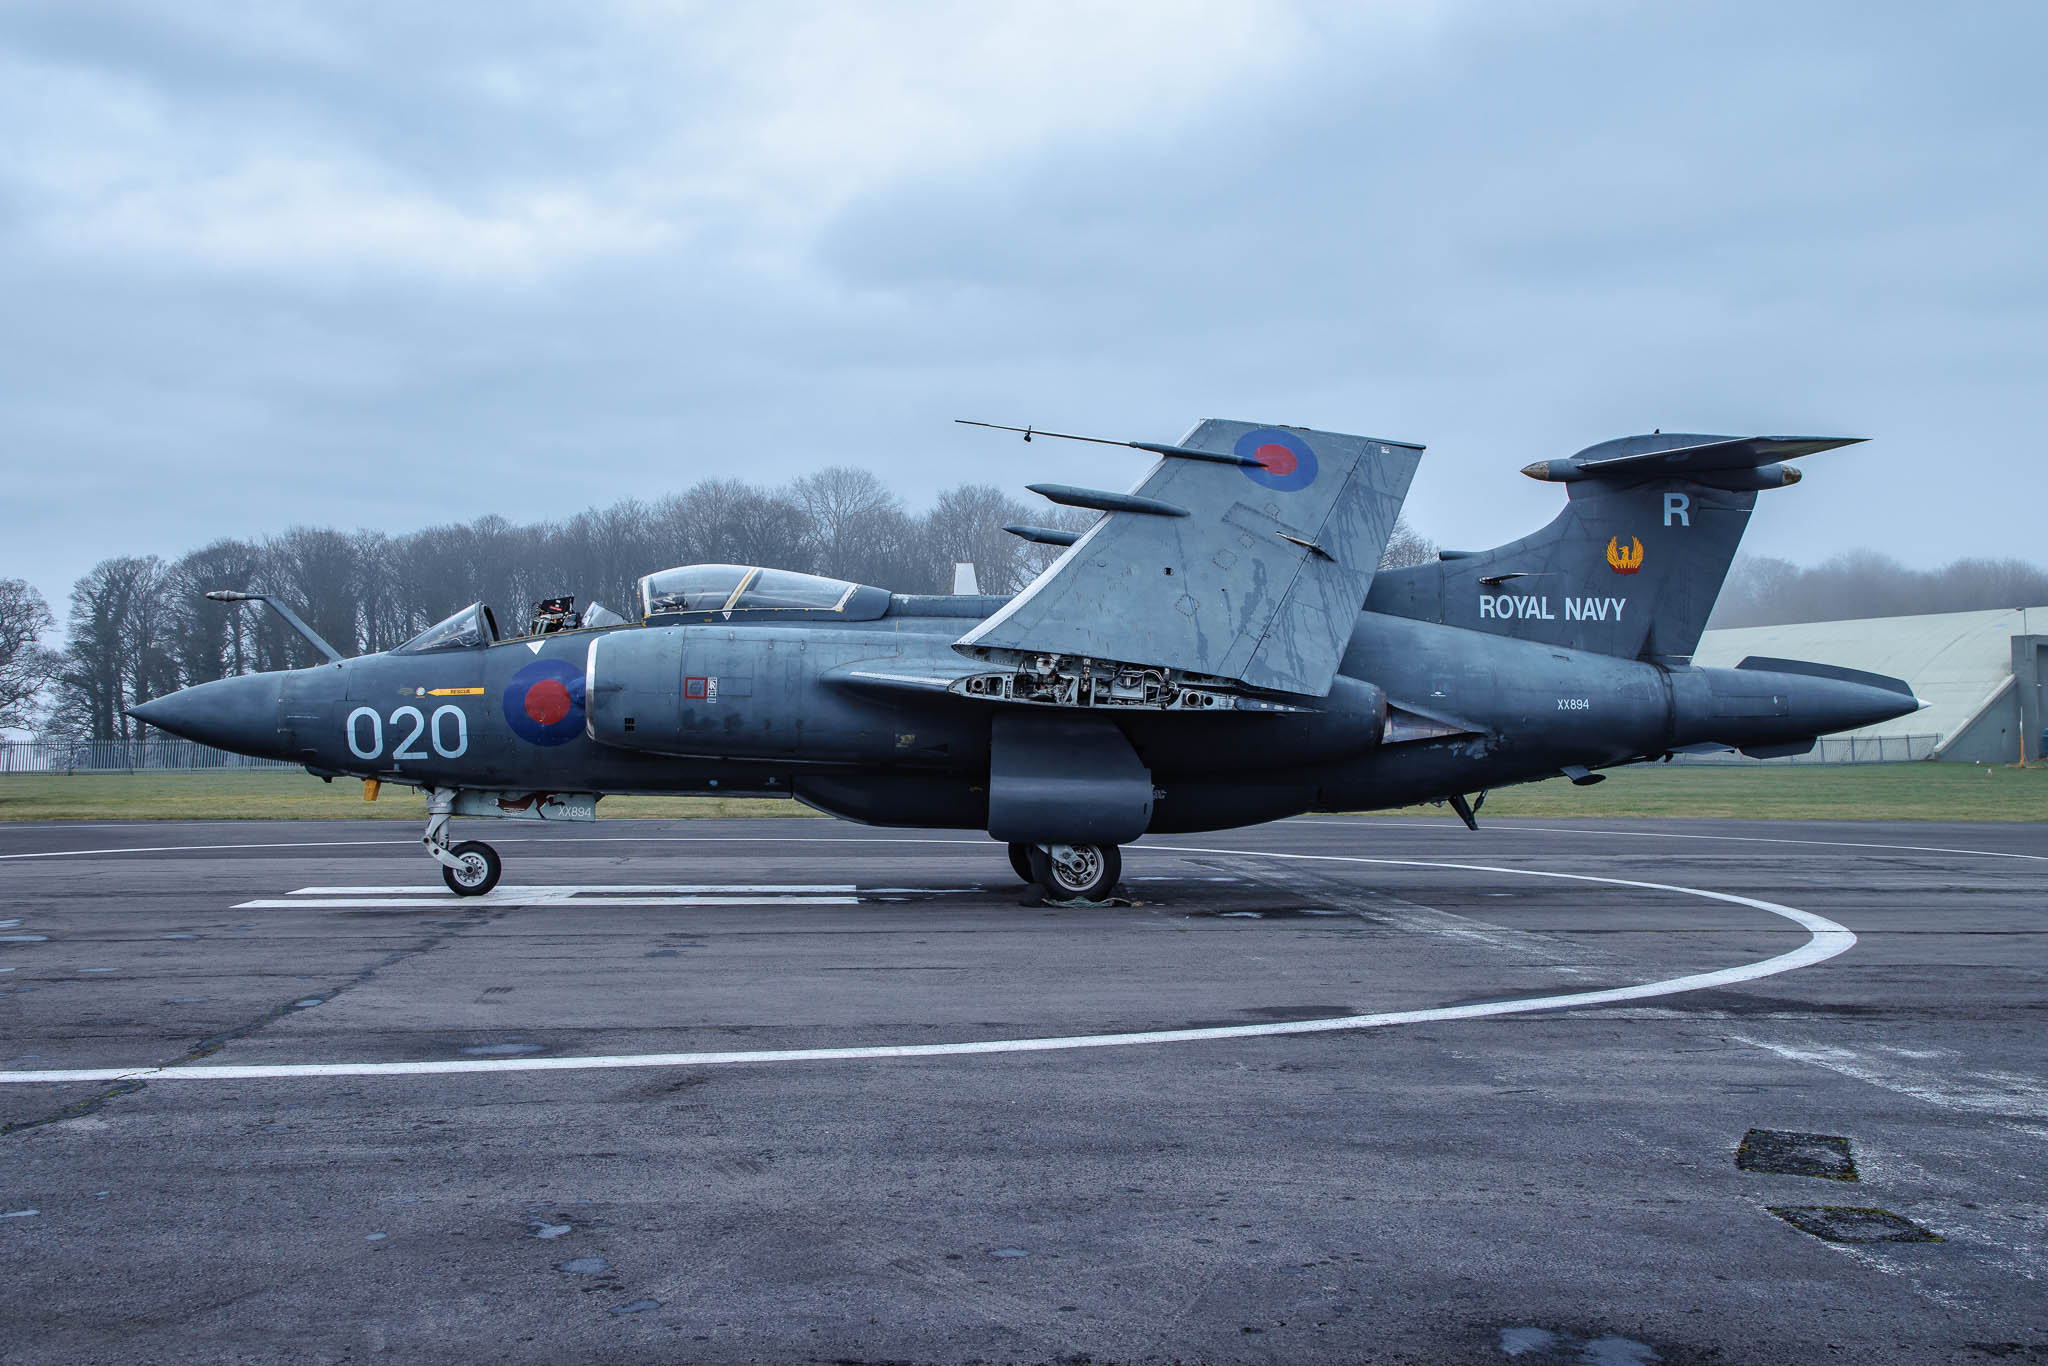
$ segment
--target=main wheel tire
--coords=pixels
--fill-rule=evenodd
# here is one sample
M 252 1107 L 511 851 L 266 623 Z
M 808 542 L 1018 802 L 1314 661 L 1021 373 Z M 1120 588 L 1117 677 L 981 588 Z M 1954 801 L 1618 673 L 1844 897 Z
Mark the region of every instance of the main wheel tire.
M 1030 884 L 1038 881 L 1032 862 L 1032 846 L 1024 843 L 1013 842 L 1008 844 L 1008 854 L 1010 863 L 1017 875 L 1023 882 Z
M 492 890 L 497 884 L 502 872 L 502 861 L 493 846 L 477 841 L 467 841 L 454 846 L 450 851 L 464 866 L 459 870 L 442 864 L 442 874 L 447 885 L 457 896 L 480 896 Z
M 1099 901 L 1106 897 L 1118 882 L 1121 874 L 1120 850 L 1115 846 L 1066 845 L 1053 847 L 1061 852 L 1057 858 L 1044 847 L 1031 846 L 1030 858 L 1034 879 L 1051 899 Z

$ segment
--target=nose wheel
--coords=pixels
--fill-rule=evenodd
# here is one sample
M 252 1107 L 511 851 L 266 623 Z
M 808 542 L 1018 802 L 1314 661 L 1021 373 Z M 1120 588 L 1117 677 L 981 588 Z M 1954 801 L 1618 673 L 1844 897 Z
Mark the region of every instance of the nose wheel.
M 447 886 L 459 896 L 477 896 L 492 890 L 498 882 L 502 871 L 502 860 L 491 845 L 478 841 L 466 841 L 453 846 L 449 852 L 456 861 L 454 865 L 444 864 L 441 871 Z
M 451 846 L 447 832 L 455 795 L 453 789 L 439 789 L 428 792 L 430 817 L 423 842 L 429 855 L 440 865 L 445 884 L 458 896 L 480 896 L 490 891 L 498 884 L 502 871 L 502 859 L 491 845 L 478 841 L 465 841 Z
M 1033 881 L 1042 887 L 1049 897 L 1060 900 L 1103 900 L 1115 886 L 1121 875 L 1121 852 L 1115 845 L 1026 845 Z M 1014 863 L 1016 846 L 1012 846 Z

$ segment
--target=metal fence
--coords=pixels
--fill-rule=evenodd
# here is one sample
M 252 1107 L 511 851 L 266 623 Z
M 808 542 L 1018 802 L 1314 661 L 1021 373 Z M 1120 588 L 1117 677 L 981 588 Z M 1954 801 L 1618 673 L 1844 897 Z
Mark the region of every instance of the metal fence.
M 0 743 L 0 774 L 25 773 L 52 773 L 63 774 L 155 771 L 290 770 L 301 766 L 290 761 L 250 758 L 178 738 L 131 741 L 41 741 Z
M 1733 752 L 1673 756 L 1673 763 L 1693 764 L 1780 765 L 1855 764 L 1915 761 L 1932 759 L 1943 738 L 1940 734 L 1874 736 L 1822 738 L 1809 753 L 1761 760 Z

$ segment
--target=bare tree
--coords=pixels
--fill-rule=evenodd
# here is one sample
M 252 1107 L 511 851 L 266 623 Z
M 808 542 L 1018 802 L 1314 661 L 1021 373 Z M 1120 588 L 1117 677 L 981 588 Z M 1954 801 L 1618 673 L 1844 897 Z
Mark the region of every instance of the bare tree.
M 40 696 L 62 671 L 62 656 L 41 644 L 41 635 L 55 623 L 43 596 L 23 579 L 0 579 L 0 729 L 31 729 L 38 718 Z
M 81 733 L 94 740 L 134 739 L 138 725 L 124 714 L 128 705 L 175 689 L 177 681 L 168 590 L 171 577 L 162 561 L 153 556 L 106 559 L 95 566 L 73 587 L 68 625 L 70 644 L 61 681 L 60 705 Z
M 1404 516 L 1397 515 L 1397 519 L 1382 554 L 1378 568 L 1383 570 L 1411 567 L 1428 563 L 1436 559 L 1438 548 L 1436 544 L 1416 531 Z
M 950 581 L 950 566 L 962 562 L 973 562 L 981 591 L 991 594 L 1011 594 L 1022 588 L 1042 567 L 1024 553 L 1029 544 L 1005 532 L 1003 527 L 1028 521 L 1028 508 L 993 485 L 959 485 L 940 493 L 931 511 L 924 517 L 920 538 L 939 571 Z
M 256 661 L 255 613 L 204 600 L 204 593 L 220 589 L 247 590 L 257 583 L 262 554 L 256 546 L 242 540 L 222 539 L 182 557 L 172 566 L 168 586 L 172 618 L 172 648 L 182 680 L 189 685 L 247 671 Z
M 906 514 L 899 499 L 872 472 L 855 467 L 835 466 L 793 481 L 789 496 L 809 516 L 812 562 L 819 571 L 841 578 L 902 590 L 930 589 L 939 586 L 936 559 L 921 542 L 917 523 Z

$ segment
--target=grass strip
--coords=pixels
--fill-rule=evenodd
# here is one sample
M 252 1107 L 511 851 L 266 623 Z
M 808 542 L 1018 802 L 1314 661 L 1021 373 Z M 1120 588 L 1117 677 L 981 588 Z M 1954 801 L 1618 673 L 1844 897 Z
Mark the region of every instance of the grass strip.
M 2048 820 L 2048 770 L 1920 762 L 1853 766 L 1754 766 L 1646 765 L 1608 771 L 1608 781 L 1579 789 L 1560 779 L 1500 789 L 1488 796 L 1481 817 L 1575 818 L 1661 818 L 1676 817 L 1814 820 L 2031 821 Z M 271 770 L 77 775 L 0 775 L 0 821 L 276 820 L 391 819 L 425 824 L 425 800 L 416 792 L 386 786 L 376 803 L 363 802 L 361 785 L 352 780 L 321 781 L 303 773 Z M 804 817 L 816 814 L 796 802 L 780 799 L 620 795 L 605 798 L 599 809 L 605 818 Z M 1372 814 L 1434 813 L 1455 821 L 1446 808 L 1426 806 Z

